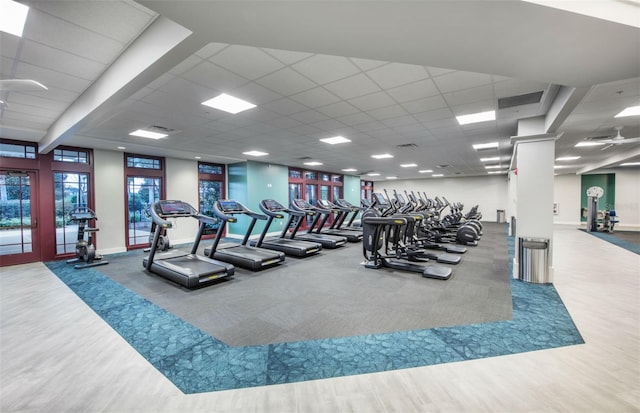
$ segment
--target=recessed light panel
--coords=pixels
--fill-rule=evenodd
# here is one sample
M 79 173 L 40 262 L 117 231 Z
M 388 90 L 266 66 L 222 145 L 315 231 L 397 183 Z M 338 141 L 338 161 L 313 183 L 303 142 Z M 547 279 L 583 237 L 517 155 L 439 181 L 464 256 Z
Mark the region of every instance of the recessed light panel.
M 581 141 L 574 146 L 577 147 L 582 147 L 601 146 L 607 144 L 605 143 L 593 141 Z
M 0 14 L 0 31 L 20 37 L 21 38 L 29 9 L 29 7 L 25 5 L 12 0 L 0 0 L 0 9 L 3 11 Z
M 233 96 L 223 93 L 216 97 L 201 103 L 204 105 L 220 110 L 233 114 L 236 114 L 243 111 L 256 107 L 256 105 Z
M 420 170 L 417 172 L 422 173 L 431 173 L 434 171 L 430 169 L 426 170 Z
M 354 168 L 346 168 L 341 170 L 344 172 L 355 172 L 358 170 Z
M 506 169 L 505 171 L 489 171 L 488 174 L 502 174 L 507 173 Z
M 142 129 L 139 129 L 130 133 L 128 135 L 142 137 L 152 139 L 160 139 L 164 138 L 168 136 L 168 134 L 160 133 L 146 130 Z
M 432 177 L 441 177 L 444 175 L 442 174 L 433 174 Z
M 628 163 L 623 163 L 619 165 L 621 166 L 640 166 L 640 162 L 626 162 Z
M 478 144 L 472 145 L 472 147 L 476 150 L 490 149 L 494 148 L 498 148 L 499 145 L 498 142 L 490 142 L 492 143 Z
M 309 162 L 304 162 L 304 165 L 312 166 L 316 166 L 323 165 L 323 163 L 321 162 L 315 161 L 311 161 Z
M 380 173 L 379 173 L 371 172 L 373 173 L 368 173 L 367 176 L 380 176 Z
M 461 126 L 463 125 L 488 121 L 495 120 L 495 111 L 494 110 L 472 114 L 457 116 L 456 118 Z
M 483 162 L 499 161 L 500 159 L 500 157 L 489 157 L 487 158 L 480 158 L 480 161 Z
M 243 152 L 244 155 L 260 157 L 258 156 L 265 156 L 269 154 L 267 153 L 255 150 L 253 150 L 251 151 Z
M 576 160 L 580 158 L 580 156 L 568 156 L 564 157 L 560 157 L 556 158 L 556 161 L 567 161 Z
M 370 156 L 375 159 L 382 159 L 393 158 L 393 155 L 386 153 L 384 154 L 379 154 Z
M 632 107 L 628 107 L 613 117 L 615 117 L 615 118 L 632 116 L 636 116 L 640 115 L 640 106 L 634 106 Z
M 486 168 L 484 169 L 499 169 L 500 167 L 500 165 L 489 165 L 484 167 Z
M 392 180 L 397 179 L 397 176 L 390 176 L 386 177 L 386 179 Z
M 400 166 L 404 168 L 417 167 L 418 165 L 414 163 L 409 163 L 407 164 L 401 164 Z
M 351 142 L 351 140 L 341 136 L 334 136 L 336 137 L 326 138 L 320 139 L 320 141 L 330 144 L 335 144 Z

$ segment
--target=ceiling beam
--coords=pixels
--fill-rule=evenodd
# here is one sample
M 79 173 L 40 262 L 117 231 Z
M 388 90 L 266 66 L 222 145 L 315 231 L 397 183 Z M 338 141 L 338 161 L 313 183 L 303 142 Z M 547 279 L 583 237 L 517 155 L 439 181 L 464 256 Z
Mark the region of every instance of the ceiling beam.
M 620 162 L 636 157 L 640 157 L 640 147 L 637 147 L 627 152 L 618 154 L 609 157 L 603 160 L 586 166 L 576 171 L 576 175 L 584 174 L 598 169 L 607 167 Z

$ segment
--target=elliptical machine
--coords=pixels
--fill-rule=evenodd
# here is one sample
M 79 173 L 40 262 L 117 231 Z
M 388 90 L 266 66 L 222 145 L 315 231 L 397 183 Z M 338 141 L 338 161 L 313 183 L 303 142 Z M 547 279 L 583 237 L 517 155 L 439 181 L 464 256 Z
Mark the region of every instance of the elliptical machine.
M 103 265 L 109 264 L 107 260 L 102 260 L 102 256 L 96 253 L 95 247 L 93 244 L 93 233 L 99 231 L 98 228 L 86 226 L 92 221 L 97 221 L 96 213 L 88 207 L 76 207 L 69 212 L 69 223 L 78 223 L 77 238 L 75 249 L 76 258 L 71 259 L 66 261 L 68 264 L 82 262 L 81 264 L 76 264 L 73 268 L 79 269 Z M 85 240 L 85 233 L 87 236 Z

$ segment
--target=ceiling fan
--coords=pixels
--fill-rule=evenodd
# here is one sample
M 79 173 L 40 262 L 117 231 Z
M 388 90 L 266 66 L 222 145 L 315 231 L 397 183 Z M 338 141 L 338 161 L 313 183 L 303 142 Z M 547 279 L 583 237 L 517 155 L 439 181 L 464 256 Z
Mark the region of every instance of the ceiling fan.
M 627 138 L 621 135 L 622 126 L 617 126 L 614 128 L 616 131 L 616 135 L 612 136 L 586 138 L 590 141 L 599 144 L 606 145 L 600 150 L 605 150 L 614 146 L 622 144 L 631 143 L 636 143 L 640 142 L 640 137 L 631 138 Z

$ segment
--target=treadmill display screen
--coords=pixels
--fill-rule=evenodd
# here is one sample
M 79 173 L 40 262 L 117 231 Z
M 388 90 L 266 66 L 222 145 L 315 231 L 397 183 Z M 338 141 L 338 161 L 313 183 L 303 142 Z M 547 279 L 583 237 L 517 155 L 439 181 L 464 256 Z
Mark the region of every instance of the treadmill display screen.
M 163 215 L 169 215 L 188 214 L 189 212 L 182 201 L 161 201 L 160 204 L 160 213 Z
M 398 193 L 396 195 L 398 200 L 401 204 L 405 204 L 406 202 L 403 195 Z
M 263 203 L 266 208 L 271 211 L 274 211 L 283 209 L 283 206 L 276 201 L 271 199 L 268 199 L 263 201 Z
M 225 212 L 239 211 L 240 209 L 236 201 L 232 200 L 220 200 L 222 201 L 218 201 L 220 206 L 220 209 Z
M 376 202 L 379 206 L 385 207 L 389 206 L 388 202 L 382 193 L 374 193 L 373 196 L 375 198 Z
M 293 202 L 298 208 L 305 209 L 309 209 L 309 205 L 305 200 L 301 199 L 294 199 Z

